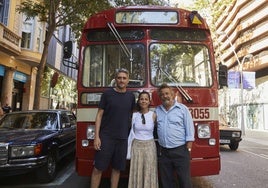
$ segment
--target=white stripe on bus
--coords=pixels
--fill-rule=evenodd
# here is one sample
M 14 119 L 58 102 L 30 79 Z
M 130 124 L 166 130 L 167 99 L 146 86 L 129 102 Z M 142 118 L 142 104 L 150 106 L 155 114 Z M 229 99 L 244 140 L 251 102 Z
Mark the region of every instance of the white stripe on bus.
M 194 121 L 217 121 L 219 120 L 218 115 L 218 107 L 190 107 L 189 109 L 193 118 Z M 77 122 L 85 122 L 92 121 L 94 122 L 95 120 L 98 108 L 78 108 L 77 111 Z

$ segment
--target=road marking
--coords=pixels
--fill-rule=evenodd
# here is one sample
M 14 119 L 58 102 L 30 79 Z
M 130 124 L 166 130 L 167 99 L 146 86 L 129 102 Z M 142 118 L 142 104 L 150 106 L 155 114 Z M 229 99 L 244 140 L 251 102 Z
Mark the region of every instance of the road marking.
M 73 164 L 72 162 L 66 169 L 66 170 L 62 176 L 59 177 L 61 178 L 57 178 L 56 181 L 52 182 L 52 183 L 47 185 L 47 186 L 54 185 L 60 185 L 64 183 L 71 175 L 74 171 L 75 169 L 74 165 Z
M 268 158 L 268 155 L 264 154 L 259 154 L 262 156 Z
M 44 187 L 54 187 L 60 185 L 61 185 L 71 176 L 75 169 L 74 163 L 72 162 L 65 168 L 63 173 L 59 172 L 56 178 L 53 182 L 45 184 L 27 184 L 21 185 L 23 184 L 12 186 L 14 185 L 2 186 L 1 184 L 1 188 L 20 188 L 25 187 L 29 188 Z
M 268 155 L 262 154 L 258 154 L 245 150 L 241 150 L 247 153 L 249 153 L 262 158 L 267 159 L 268 159 Z

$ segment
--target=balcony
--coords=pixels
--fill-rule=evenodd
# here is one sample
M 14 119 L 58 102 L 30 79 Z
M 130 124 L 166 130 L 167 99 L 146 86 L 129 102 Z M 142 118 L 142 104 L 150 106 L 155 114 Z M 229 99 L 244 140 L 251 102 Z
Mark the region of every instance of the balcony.
M 20 44 L 21 42 L 21 37 L 14 33 L 1 23 L 0 24 L 0 49 L 1 51 L 13 56 L 16 56 L 20 54 L 21 52 Z

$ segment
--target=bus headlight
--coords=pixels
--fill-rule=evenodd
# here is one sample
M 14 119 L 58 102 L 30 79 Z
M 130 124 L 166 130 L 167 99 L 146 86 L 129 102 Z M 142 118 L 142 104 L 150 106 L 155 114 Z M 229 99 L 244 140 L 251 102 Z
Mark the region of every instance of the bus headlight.
M 198 126 L 198 130 L 197 128 L 198 132 L 198 138 L 210 138 L 211 136 L 211 130 L 209 125 L 207 124 L 201 124 L 199 125 Z
M 95 126 L 91 125 L 90 124 L 87 128 L 87 134 L 86 132 L 87 136 L 86 134 L 87 138 L 88 139 L 89 139 L 93 140 L 95 136 Z

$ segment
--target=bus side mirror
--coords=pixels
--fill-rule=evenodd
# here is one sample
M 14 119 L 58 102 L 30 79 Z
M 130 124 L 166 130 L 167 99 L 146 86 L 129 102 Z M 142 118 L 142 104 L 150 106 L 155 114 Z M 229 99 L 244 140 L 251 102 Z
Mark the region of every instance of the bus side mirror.
M 220 88 L 223 88 L 223 86 L 228 86 L 227 82 L 228 78 L 228 69 L 226 65 L 219 64 L 218 77 L 219 84 Z
M 69 59 L 72 55 L 72 41 L 68 41 L 64 43 L 63 50 L 63 58 L 65 59 Z

